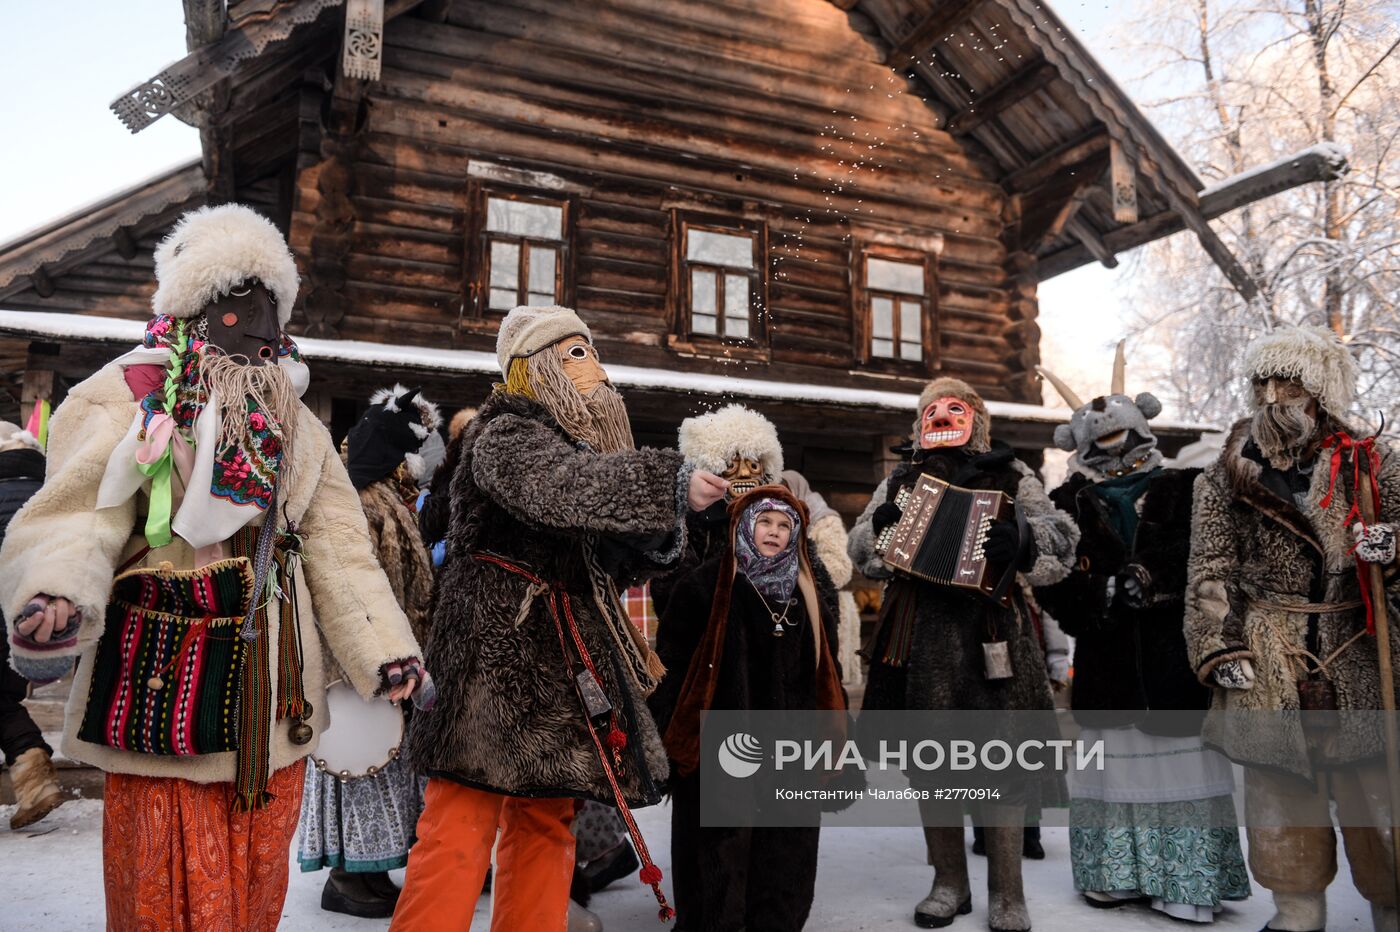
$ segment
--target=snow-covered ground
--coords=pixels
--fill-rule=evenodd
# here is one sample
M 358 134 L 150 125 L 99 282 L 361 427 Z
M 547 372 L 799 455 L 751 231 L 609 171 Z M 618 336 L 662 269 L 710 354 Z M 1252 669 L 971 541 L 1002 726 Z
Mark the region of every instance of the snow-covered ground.
M 101 859 L 101 801 L 75 799 L 42 822 L 18 833 L 0 828 L 0 931 L 101 929 L 103 922 Z M 807 929 L 816 932 L 913 929 L 912 907 L 926 892 L 932 875 L 924 863 L 922 835 L 913 828 L 829 829 L 823 833 L 816 902 Z M 1025 880 L 1036 930 L 1180 930 L 1182 924 L 1135 905 L 1107 913 L 1084 906 L 1070 884 L 1066 828 L 1045 828 L 1046 861 L 1025 863 Z M 318 904 L 325 873 L 301 874 L 293 865 L 282 929 L 383 930 L 388 921 L 358 920 L 321 912 Z M 592 906 L 610 930 L 662 930 L 650 892 L 634 879 L 621 882 L 595 896 Z M 1371 928 L 1369 909 L 1351 884 L 1344 859 L 1329 895 L 1329 930 L 1361 930 Z M 1271 914 L 1269 895 L 1256 888 L 1254 897 L 1240 904 L 1228 904 L 1213 929 L 1260 930 Z M 664 870 L 668 867 L 669 810 L 662 806 L 638 812 L 641 829 Z M 952 929 L 985 929 L 985 859 L 970 856 L 974 894 L 974 913 L 954 923 Z M 488 932 L 488 905 L 479 903 L 474 932 Z M 13 807 L 0 806 L 0 819 L 7 823 Z

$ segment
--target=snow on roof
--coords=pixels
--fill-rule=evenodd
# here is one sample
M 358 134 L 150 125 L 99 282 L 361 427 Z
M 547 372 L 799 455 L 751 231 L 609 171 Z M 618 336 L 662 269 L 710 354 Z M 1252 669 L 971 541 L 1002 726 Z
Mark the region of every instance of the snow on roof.
M 1348 156 L 1346 150 L 1337 144 L 1330 142 L 1322 142 L 1282 157 L 1273 161 L 1255 166 L 1237 174 L 1223 179 L 1204 188 L 1198 194 L 1199 199 L 1205 199 L 1225 189 L 1239 185 L 1248 179 L 1282 170 L 1286 166 L 1309 157 L 1315 156 L 1332 166 L 1335 171 L 1348 165 Z
M 646 388 L 711 396 L 735 397 L 905 411 L 911 411 L 917 406 L 918 394 L 805 383 L 795 383 L 613 364 L 606 366 L 611 382 L 623 387 Z M 299 337 L 296 342 L 304 358 L 430 372 L 458 372 L 499 375 L 495 353 L 478 351 Z M 141 341 L 146 325 L 141 321 L 59 313 L 0 310 L 0 334 L 31 338 L 125 344 L 135 344 Z M 985 402 L 991 416 L 1021 422 L 1068 423 L 1070 408 L 995 401 Z M 1215 425 L 1165 420 L 1155 422 L 1156 427 L 1197 432 L 1218 431 Z

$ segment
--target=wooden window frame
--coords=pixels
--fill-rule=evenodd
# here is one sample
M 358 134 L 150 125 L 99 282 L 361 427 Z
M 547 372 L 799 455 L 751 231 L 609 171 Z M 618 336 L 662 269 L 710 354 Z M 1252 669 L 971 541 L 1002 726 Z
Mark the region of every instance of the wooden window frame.
M 555 278 L 555 303 L 574 307 L 575 279 L 574 273 L 576 197 L 570 192 L 545 191 L 495 182 L 485 182 L 471 178 L 468 183 L 466 239 L 467 273 L 464 277 L 465 290 L 461 323 L 464 329 L 495 333 L 506 310 L 490 308 L 491 242 L 498 241 L 517 243 L 520 247 L 517 275 L 517 300 L 522 293 L 528 294 L 528 263 L 531 246 L 543 246 L 558 250 Z M 559 241 L 487 231 L 487 198 L 494 198 L 529 202 L 562 208 L 562 230 Z
M 765 221 L 677 209 L 672 210 L 672 250 L 670 295 L 672 330 L 668 343 L 674 350 L 697 355 L 714 355 L 767 360 L 770 350 L 770 333 L 767 313 L 768 277 L 768 229 Z M 723 331 L 724 274 L 744 274 L 749 280 L 749 329 L 746 338 L 694 332 L 691 319 L 691 271 L 696 267 L 716 273 L 716 328 Z M 742 235 L 752 238 L 753 267 L 746 270 L 704 262 L 693 262 L 687 258 L 689 233 L 691 229 L 727 235 Z
M 854 355 L 861 366 L 875 370 L 921 377 L 933 374 L 940 364 L 938 314 L 937 255 L 926 251 L 880 243 L 855 243 L 852 250 L 854 302 L 858 318 L 853 331 L 855 338 Z M 921 359 L 915 360 L 878 356 L 873 354 L 873 321 L 872 298 L 876 296 L 890 298 L 896 302 L 895 336 L 901 334 L 902 305 L 914 302 L 921 303 L 923 312 L 920 316 Z M 867 278 L 868 258 L 922 265 L 925 294 L 921 298 L 903 293 L 870 288 Z

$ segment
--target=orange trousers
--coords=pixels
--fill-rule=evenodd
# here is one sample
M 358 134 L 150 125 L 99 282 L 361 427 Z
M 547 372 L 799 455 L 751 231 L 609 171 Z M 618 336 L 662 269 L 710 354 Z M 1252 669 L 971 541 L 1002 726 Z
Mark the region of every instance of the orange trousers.
M 200 784 L 178 778 L 154 778 L 108 773 L 104 788 L 103 859 L 108 929 L 114 932 L 157 930 L 164 932 L 271 932 L 278 927 L 288 884 L 288 850 L 298 823 L 304 780 L 304 760 L 270 774 L 268 790 L 275 798 L 265 809 L 233 813 L 234 783 Z
M 410 852 L 406 877 L 389 932 L 468 932 L 499 828 L 501 834 L 493 885 L 492 932 L 565 932 L 569 893 L 574 867 L 575 841 L 570 829 L 575 812 L 574 799 L 512 797 L 470 788 L 439 778 L 429 779 L 425 794 L 425 806 L 417 826 L 417 840 Z

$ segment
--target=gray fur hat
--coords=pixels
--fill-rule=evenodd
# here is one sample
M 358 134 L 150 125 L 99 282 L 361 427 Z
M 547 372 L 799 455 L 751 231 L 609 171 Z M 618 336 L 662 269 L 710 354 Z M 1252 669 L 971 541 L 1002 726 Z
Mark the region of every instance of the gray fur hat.
M 287 326 L 298 293 L 299 279 L 295 261 L 280 230 L 269 220 L 243 204 L 227 204 L 200 208 L 185 214 L 154 252 L 157 287 L 151 303 L 156 314 L 188 319 L 197 315 L 215 298 L 247 279 L 256 278 L 269 289 L 276 303 L 279 327 Z
M 763 470 L 765 484 L 778 483 L 783 470 L 783 453 L 775 426 L 764 415 L 738 404 L 731 405 L 682 421 L 678 434 L 678 448 L 688 463 L 716 474 L 723 474 L 735 456 L 742 456 L 759 462 Z
M 1356 361 L 1338 336 L 1329 329 L 1313 326 L 1285 326 L 1260 336 L 1249 344 L 1244 354 L 1244 376 L 1249 379 L 1276 377 L 1297 378 L 1307 391 L 1317 399 L 1321 408 L 1334 417 L 1343 417 L 1354 402 L 1359 369 Z M 1250 408 L 1256 407 L 1250 396 Z
M 531 356 L 542 349 L 570 336 L 580 335 L 592 343 L 590 330 L 573 309 L 560 306 L 518 306 L 509 312 L 502 321 L 498 332 L 497 347 L 498 362 L 503 376 L 507 375 L 512 359 Z

